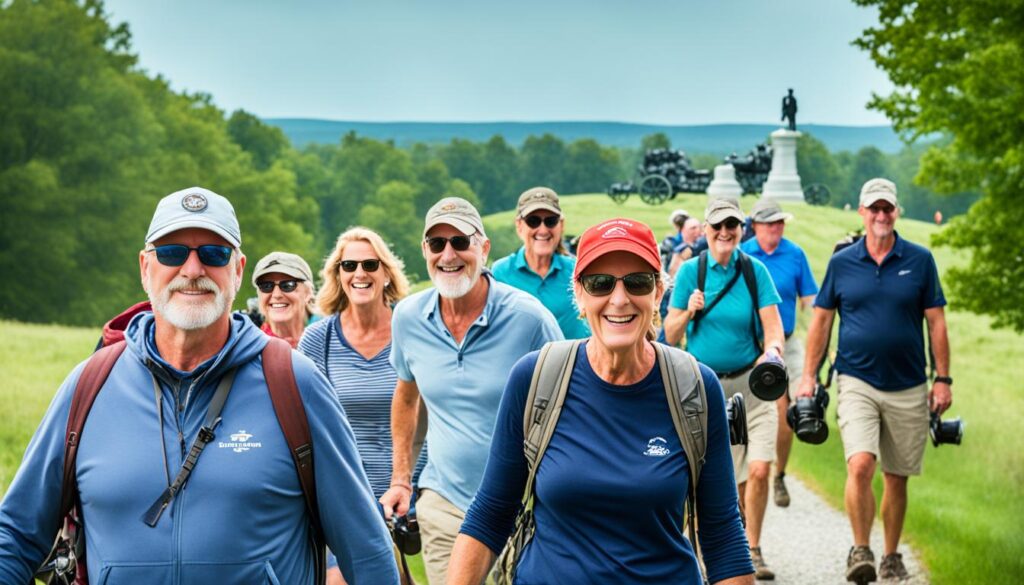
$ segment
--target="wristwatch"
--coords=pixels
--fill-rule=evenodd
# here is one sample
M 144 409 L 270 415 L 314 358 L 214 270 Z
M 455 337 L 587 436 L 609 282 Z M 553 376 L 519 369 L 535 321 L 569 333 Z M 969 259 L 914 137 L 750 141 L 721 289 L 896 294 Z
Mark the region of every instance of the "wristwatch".
M 937 383 L 944 383 L 949 385 L 953 385 L 953 379 L 948 376 L 936 376 L 933 381 Z

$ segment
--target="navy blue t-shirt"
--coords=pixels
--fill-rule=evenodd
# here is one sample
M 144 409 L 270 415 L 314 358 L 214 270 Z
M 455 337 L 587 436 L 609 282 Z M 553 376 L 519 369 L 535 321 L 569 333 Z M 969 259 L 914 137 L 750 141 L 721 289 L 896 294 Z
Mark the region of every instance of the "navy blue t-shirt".
M 925 309 L 946 305 L 934 258 L 928 249 L 901 238 L 897 235 L 894 247 L 878 266 L 867 251 L 865 238 L 832 256 L 820 291 L 815 300 L 815 306 L 839 311 L 840 321 L 836 371 L 859 379 L 880 390 L 897 391 L 922 384 L 927 380 L 923 322 Z
M 701 583 L 697 561 L 690 543 L 683 535 L 689 468 L 670 415 L 658 365 L 637 384 L 621 386 L 609 384 L 595 374 L 581 345 L 561 415 L 537 474 L 535 489 L 536 533 L 521 555 L 515 583 L 522 585 L 548 583 L 609 583 L 632 584 Z M 510 535 L 529 469 L 523 453 L 523 413 L 538 351 L 526 355 L 512 369 L 501 404 L 484 479 L 460 529 L 499 553 Z M 698 489 L 699 534 L 711 582 L 753 572 L 747 541 L 739 518 L 722 391 L 713 371 L 701 365 L 709 405 L 707 454 Z

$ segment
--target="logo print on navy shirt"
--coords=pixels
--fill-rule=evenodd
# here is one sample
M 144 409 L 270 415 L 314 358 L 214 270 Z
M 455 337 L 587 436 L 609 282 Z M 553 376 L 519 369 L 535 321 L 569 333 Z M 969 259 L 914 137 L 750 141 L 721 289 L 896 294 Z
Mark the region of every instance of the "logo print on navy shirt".
M 651 457 L 664 457 L 670 454 L 670 450 L 666 447 L 667 441 L 661 437 L 655 437 L 648 440 L 647 448 L 643 453 L 643 455 Z
M 898 272 L 898 276 L 903 276 L 912 272 L 912 270 L 908 269 L 903 269 L 905 270 L 901 270 Z

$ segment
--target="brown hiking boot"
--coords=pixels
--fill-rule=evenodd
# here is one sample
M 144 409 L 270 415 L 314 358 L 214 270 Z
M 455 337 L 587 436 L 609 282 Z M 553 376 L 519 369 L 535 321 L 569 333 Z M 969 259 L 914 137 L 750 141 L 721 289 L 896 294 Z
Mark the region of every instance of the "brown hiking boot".
M 762 556 L 760 547 L 751 547 L 750 552 L 755 571 L 755 578 L 758 580 L 774 580 L 775 575 L 767 566 Z
M 780 473 L 774 477 L 773 488 L 774 498 L 774 502 L 776 506 L 784 508 L 790 506 L 790 497 L 784 481 L 785 473 Z
M 850 549 L 847 561 L 846 579 L 859 585 L 871 582 L 875 582 L 877 579 L 874 563 L 874 557 L 872 552 L 868 546 L 855 546 Z
M 902 556 L 899 552 L 886 555 L 883 555 L 879 571 L 879 577 L 882 579 L 894 579 L 901 580 L 909 578 L 909 574 L 904 565 L 902 560 Z

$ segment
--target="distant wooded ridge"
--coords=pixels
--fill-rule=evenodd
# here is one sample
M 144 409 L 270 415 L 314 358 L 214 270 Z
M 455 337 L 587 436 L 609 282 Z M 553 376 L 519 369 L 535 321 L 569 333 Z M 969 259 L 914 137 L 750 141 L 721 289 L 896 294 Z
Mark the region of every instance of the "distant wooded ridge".
M 353 131 L 360 136 L 392 141 L 400 147 L 418 142 L 429 143 L 446 143 L 456 138 L 482 143 L 495 135 L 502 135 L 509 144 L 520 146 L 528 136 L 539 136 L 549 133 L 567 142 L 589 137 L 606 146 L 637 148 L 644 136 L 661 132 L 669 138 L 673 147 L 693 152 L 727 154 L 734 151 L 742 155 L 759 143 L 766 140 L 770 133 L 782 126 L 767 124 L 719 124 L 678 126 L 607 122 L 368 122 L 291 118 L 270 118 L 263 121 L 281 128 L 295 145 L 300 148 L 311 143 L 334 144 L 346 133 Z M 873 146 L 886 153 L 897 153 L 903 144 L 890 126 L 847 126 L 807 124 L 798 127 L 819 139 L 833 152 L 845 151 L 854 152 L 865 146 Z

